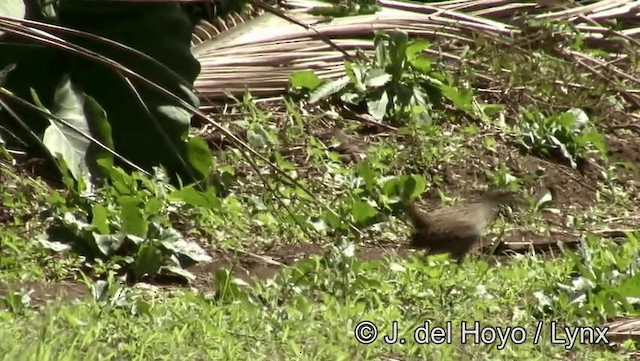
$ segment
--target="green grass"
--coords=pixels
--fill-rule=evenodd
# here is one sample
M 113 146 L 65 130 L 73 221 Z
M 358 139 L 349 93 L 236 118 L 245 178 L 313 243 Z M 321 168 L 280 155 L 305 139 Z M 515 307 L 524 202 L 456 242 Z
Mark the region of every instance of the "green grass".
M 514 359 L 615 359 L 616 354 L 599 347 L 578 345 L 567 351 L 563 345 L 551 345 L 549 331 L 550 319 L 545 319 L 544 332 L 536 345 L 533 341 L 537 320 L 538 301 L 531 296 L 531 290 L 552 286 L 567 276 L 568 268 L 566 259 L 546 260 L 530 256 L 522 256 L 505 265 L 490 268 L 485 261 L 470 261 L 459 267 L 437 258 L 426 264 L 420 259 L 394 260 L 354 264 L 353 279 L 340 282 L 336 271 L 307 260 L 309 269 L 302 272 L 306 282 L 297 281 L 295 273 L 280 276 L 275 283 L 260 286 L 252 292 L 215 299 L 206 294 L 183 291 L 154 293 L 148 290 L 130 289 L 118 300 L 51 303 L 42 311 L 25 310 L 19 313 L 2 312 L 0 353 L 6 360 L 19 359 L 23 360 L 128 359 L 137 360 L 158 359 L 279 359 L 314 360 L 379 359 L 383 356 L 403 355 L 423 359 Z M 460 345 L 460 322 L 478 320 L 485 326 L 524 327 L 530 337 L 522 344 L 507 343 L 500 351 L 497 345 Z M 426 321 L 435 326 L 452 324 L 452 344 L 415 344 L 412 332 Z M 370 345 L 361 345 L 355 339 L 354 330 L 360 321 L 369 321 L 379 327 L 379 338 Z M 386 345 L 382 339 L 391 329 L 393 322 L 397 322 L 399 335 L 407 339 L 404 345 Z

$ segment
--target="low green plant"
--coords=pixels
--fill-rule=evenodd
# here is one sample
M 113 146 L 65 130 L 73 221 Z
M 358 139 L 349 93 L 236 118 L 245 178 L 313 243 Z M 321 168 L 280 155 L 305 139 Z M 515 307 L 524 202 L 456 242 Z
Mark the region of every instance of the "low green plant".
M 357 225 L 365 227 L 384 221 L 387 216 L 400 210 L 406 203 L 422 194 L 426 188 L 426 181 L 423 176 L 419 175 L 382 176 L 366 163 L 361 163 L 355 173 L 355 183 L 340 208 L 343 213 Z M 327 223 L 335 229 L 343 228 L 338 219 L 327 214 L 324 218 Z
M 577 162 L 580 158 L 584 158 L 595 150 L 602 156 L 606 155 L 606 148 L 603 135 L 596 130 L 589 122 L 589 118 L 583 110 L 574 108 L 560 114 L 548 116 L 544 115 L 541 111 L 534 109 L 525 110 L 522 114 L 519 124 L 520 142 L 526 149 L 535 151 L 547 156 L 554 156 L 558 155 L 570 163 L 573 168 L 577 168 Z
M 23 314 L 26 309 L 30 307 L 31 301 L 30 294 L 34 292 L 31 290 L 19 289 L 21 290 L 13 290 L 10 288 L 6 295 L 0 297 L 0 309 L 5 309 L 9 312 L 15 314 Z
M 637 232 L 627 234 L 627 242 L 622 246 L 610 241 L 603 240 L 596 236 L 591 235 L 581 242 L 581 246 L 578 252 L 567 252 L 572 275 L 564 282 L 535 294 L 540 302 L 540 311 L 565 318 L 576 319 L 591 323 L 597 323 L 623 316 L 636 317 L 640 314 L 640 254 L 638 250 L 640 239 Z
M 210 192 L 208 197 L 197 197 L 190 194 L 196 191 L 191 188 L 176 190 L 169 183 L 163 172 L 157 168 L 155 177 L 151 179 L 137 172 L 129 175 L 121 169 L 113 167 L 111 176 L 112 185 L 100 188 L 94 194 L 77 194 L 73 197 L 63 198 L 56 192 L 50 199 L 52 207 L 49 219 L 50 225 L 40 242 L 47 248 L 57 251 L 74 250 L 85 258 L 88 265 L 102 264 L 96 260 L 107 261 L 111 269 L 126 274 L 131 281 L 160 274 L 171 274 L 193 279 L 193 275 L 183 268 L 196 263 L 212 259 L 197 243 L 185 240 L 180 232 L 173 228 L 170 217 L 184 210 L 184 203 L 215 206 L 216 196 Z
M 512 175 L 508 167 L 504 164 L 500 164 L 499 168 L 492 174 L 491 180 L 494 186 L 498 188 L 503 188 L 508 189 L 512 191 L 517 191 L 522 184 L 522 180 L 516 176 Z
M 309 91 L 309 102 L 313 103 L 335 95 L 342 101 L 349 104 L 365 107 L 370 114 L 379 121 L 386 119 L 393 123 L 405 124 L 409 118 L 417 116 L 425 121 L 431 121 L 434 109 L 442 109 L 442 103 L 445 98 L 456 108 L 472 115 L 484 118 L 499 107 L 477 103 L 472 91 L 454 86 L 454 81 L 447 73 L 440 71 L 433 65 L 435 61 L 423 53 L 431 46 L 425 39 L 410 40 L 406 32 L 394 31 L 387 33 L 377 33 L 374 40 L 375 54 L 374 59 L 359 61 L 344 61 L 346 76 L 329 81 L 322 81 L 312 72 L 308 71 L 293 73 L 290 78 L 292 88 Z

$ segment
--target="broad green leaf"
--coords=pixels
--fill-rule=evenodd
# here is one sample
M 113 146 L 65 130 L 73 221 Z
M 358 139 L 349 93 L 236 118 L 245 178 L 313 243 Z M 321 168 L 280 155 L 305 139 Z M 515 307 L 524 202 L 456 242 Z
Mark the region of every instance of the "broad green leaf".
M 636 297 L 640 298 L 640 273 L 637 273 L 631 277 L 626 278 L 617 288 L 621 295 L 625 297 Z
M 249 199 L 251 203 L 257 211 L 263 212 L 268 210 L 268 207 L 265 205 L 263 200 L 258 196 L 250 196 Z
M 165 273 L 165 272 L 180 276 L 190 281 L 194 281 L 197 277 L 190 272 L 184 269 L 177 266 L 162 266 L 159 270 L 160 273 Z
M 389 102 L 388 95 L 386 91 L 381 91 L 378 98 L 374 98 L 373 96 L 367 101 L 367 105 L 368 111 L 377 121 L 383 121 Z
M 400 193 L 401 187 L 401 183 L 400 178 L 396 177 L 393 177 L 385 182 L 382 187 L 382 190 L 385 196 L 392 198 L 390 197 L 398 196 Z
M 162 253 L 150 240 L 141 245 L 135 257 L 133 270 L 135 278 L 138 279 L 145 275 L 152 276 L 157 273 L 162 265 Z
M 388 49 L 386 43 L 388 40 L 388 35 L 383 33 L 376 33 L 374 41 L 375 51 L 374 62 L 374 66 L 378 68 L 385 68 L 387 65 L 387 53 Z
M 126 236 L 123 234 L 100 234 L 93 231 L 92 235 L 96 246 L 104 256 L 109 256 L 119 250 L 122 245 L 124 241 Z
M 181 179 L 189 180 L 189 174 L 175 153 L 180 153 L 183 159 L 189 160 L 184 142 L 188 133 L 192 112 L 184 110 L 179 102 L 139 82 L 133 84 L 142 99 L 143 105 L 128 83 L 107 66 L 89 61 L 78 67 L 76 61 L 70 61 L 71 55 L 47 48 L 33 50 L 18 59 L 17 74 L 13 74 L 6 88 L 20 96 L 27 95 L 29 85 L 38 91 L 44 99 L 50 99 L 55 90 L 57 80 L 68 74 L 73 79 L 74 85 L 93 98 L 102 106 L 108 115 L 114 142 L 117 146 L 115 151 L 145 169 L 162 164 L 170 173 L 179 175 Z M 59 1 L 56 25 L 72 28 L 121 42 L 150 56 L 160 63 L 155 63 L 135 55 L 123 56 L 122 50 L 102 42 L 83 40 L 81 45 L 91 50 L 112 58 L 133 71 L 154 82 L 192 106 L 196 107 L 200 104 L 192 89 L 192 85 L 200 70 L 200 65 L 192 53 L 189 40 L 193 24 L 184 10 L 179 4 L 159 4 L 113 3 L 78 1 Z M 37 135 L 45 131 L 36 121 L 30 121 Z M 76 166 L 65 159 L 73 171 Z M 176 146 L 172 148 L 165 137 Z M 56 100 L 50 108 L 55 108 Z
M 550 203 L 553 199 L 551 192 L 547 189 L 545 189 L 545 193 L 540 197 L 536 203 L 535 208 L 537 210 L 541 209 L 545 204 Z
M 213 259 L 197 243 L 184 240 L 181 234 L 173 228 L 162 228 L 161 233 L 158 238 L 163 247 L 175 254 L 183 255 L 196 262 L 209 262 Z
M 151 303 L 143 300 L 136 300 L 131 310 L 132 314 L 138 316 L 146 316 L 150 318 L 153 317 L 152 310 L 153 308 Z
M 559 140 L 559 139 L 552 135 L 548 135 L 550 136 L 548 137 L 551 142 L 553 146 L 559 150 L 563 157 L 569 161 L 572 168 L 575 169 L 577 166 L 577 164 L 572 153 L 568 151 L 567 146 Z
M 581 109 L 577 108 L 571 108 L 566 112 L 573 115 L 574 119 L 574 127 L 578 129 L 582 129 L 583 128 L 589 124 L 589 118 L 585 111 Z
M 108 217 L 107 209 L 103 205 L 99 204 L 92 204 L 92 220 L 91 224 L 99 233 L 104 235 L 109 234 L 110 231 L 107 217 Z
M 403 188 L 403 195 L 404 199 L 409 199 L 407 200 L 413 199 L 417 197 L 425 191 L 426 187 L 426 181 L 424 177 L 420 175 L 410 175 L 404 179 Z
M 406 51 L 408 42 L 408 34 L 404 31 L 396 30 L 389 33 L 389 45 L 388 49 L 391 68 L 391 73 L 394 79 L 400 80 L 405 68 L 406 55 Z
M 367 72 L 364 81 L 364 85 L 367 87 L 380 87 L 388 83 L 392 79 L 391 75 L 387 73 L 384 69 L 377 68 L 373 68 Z
M 431 108 L 432 104 L 427 104 L 427 100 L 426 100 L 428 96 L 422 88 L 418 86 L 414 86 L 412 89 L 412 98 L 413 102 L 412 109 L 412 113 L 416 113 L 422 115 L 426 113 L 425 109 Z
M 420 54 L 425 50 L 429 48 L 429 42 L 423 39 L 415 39 L 417 40 L 413 40 L 407 45 L 406 52 L 406 57 L 411 60 L 415 57 Z
M 395 262 L 391 262 L 389 265 L 390 270 L 394 272 L 405 272 L 406 270 L 404 266 L 400 264 Z
M 293 88 L 305 88 L 311 90 L 315 89 L 322 84 L 323 81 L 312 71 L 308 70 L 304 71 L 293 72 L 289 77 L 291 86 Z
M 199 177 L 204 178 L 211 174 L 213 161 L 211 152 L 206 142 L 201 137 L 189 137 L 186 145 L 187 151 L 187 158 L 193 169 L 197 172 Z
M 290 171 L 296 169 L 296 166 L 292 163 L 287 160 L 282 156 L 280 152 L 276 152 L 272 155 L 274 156 L 276 165 L 277 165 L 284 170 Z
M 321 85 L 311 92 L 309 100 L 309 103 L 312 104 L 320 100 L 320 99 L 324 99 L 342 90 L 348 85 L 350 81 L 349 77 L 345 76 L 325 83 Z
M 490 117 L 494 116 L 500 113 L 506 107 L 502 104 L 482 104 L 482 109 L 485 114 Z
M 125 239 L 132 242 L 137 245 L 139 245 L 146 241 L 146 238 L 141 237 L 129 234 L 127 234 L 126 236 L 125 234 Z
M 144 205 L 144 210 L 147 215 L 152 216 L 158 215 L 158 214 L 163 207 L 165 203 L 164 200 L 157 198 L 154 197 L 147 200 Z
M 86 159 L 87 154 L 90 144 L 90 140 L 85 136 L 71 129 L 64 124 L 59 124 L 55 121 L 51 120 L 50 125 L 44 132 L 43 141 L 44 145 L 55 158 L 60 157 L 65 163 L 74 178 L 78 181 L 82 180 L 88 188 L 87 191 L 91 191 L 91 174 Z M 89 127 L 84 109 L 85 101 L 85 96 L 83 92 L 71 83 L 69 76 L 65 75 L 55 91 L 54 98 L 54 106 L 52 110 L 52 114 L 62 119 L 77 130 L 88 135 L 90 134 Z
M 173 200 L 177 200 L 182 201 L 192 206 L 198 207 L 202 207 L 208 209 L 215 209 L 220 207 L 220 201 L 216 195 L 214 189 L 209 188 L 202 192 L 197 190 L 193 186 L 189 186 L 173 192 L 169 194 L 169 198 Z
M 50 241 L 46 238 L 42 238 L 38 239 L 39 242 L 44 248 L 49 249 L 55 252 L 63 252 L 67 251 L 71 249 L 71 245 L 69 244 L 56 241 Z
M 346 103 L 357 104 L 365 97 L 364 93 L 348 92 L 346 92 L 341 95 L 340 99 Z
M 355 223 L 364 223 L 373 217 L 374 217 L 379 213 L 376 209 L 366 202 L 360 201 L 355 201 L 352 207 L 351 214 L 353 218 Z
M 108 296 L 109 284 L 110 283 L 105 280 L 97 280 L 91 287 L 93 299 L 100 302 L 105 300 Z
M 459 109 L 464 111 L 468 111 L 472 108 L 473 95 L 473 91 L 465 89 L 461 89 L 454 87 L 446 85 L 441 86 L 442 93 L 445 97 L 452 101 L 455 106 Z
M 431 71 L 431 67 L 432 61 L 431 59 L 425 56 L 418 56 L 414 58 L 409 60 L 410 63 L 413 68 L 420 71 L 425 74 L 430 72 Z
M 346 75 L 349 79 L 350 83 L 355 84 L 358 80 L 355 73 L 354 67 L 354 63 L 348 60 L 344 60 L 343 64 L 344 64 L 345 71 Z
M 113 141 L 111 127 L 108 121 L 106 113 L 102 107 L 91 97 L 85 94 L 85 103 L 84 107 L 90 131 L 93 137 L 104 146 L 112 150 L 116 150 Z M 88 152 L 88 164 L 92 167 L 97 167 L 97 169 L 103 177 L 107 177 L 113 168 L 114 164 L 112 153 L 92 142 L 89 147 Z
M 346 226 L 340 218 L 331 212 L 327 211 L 323 213 L 323 218 L 331 227 L 333 229 L 337 230 L 346 228 Z
M 351 84 L 354 88 L 357 93 L 363 93 L 367 91 L 367 88 L 364 82 L 368 70 L 366 66 L 361 64 L 355 63 L 347 63 L 351 65 L 351 69 L 353 76 L 351 79 Z
M 358 166 L 358 174 L 363 180 L 365 185 L 365 189 L 372 190 L 375 185 L 376 178 L 377 174 L 371 167 L 370 162 L 361 162 Z
M 122 211 L 121 209 L 122 231 L 126 234 L 134 235 L 145 238 L 147 234 L 148 226 L 139 203 L 138 199 L 131 197 L 127 197 L 121 200 Z
M 582 144 L 591 144 L 602 154 L 606 154 L 607 152 L 606 140 L 603 134 L 596 131 L 589 131 L 580 136 L 578 139 Z
M 261 125 L 257 124 L 253 126 L 252 125 L 251 129 L 247 130 L 247 139 L 251 146 L 255 148 L 261 148 L 266 146 L 272 143 L 271 136 L 264 129 Z

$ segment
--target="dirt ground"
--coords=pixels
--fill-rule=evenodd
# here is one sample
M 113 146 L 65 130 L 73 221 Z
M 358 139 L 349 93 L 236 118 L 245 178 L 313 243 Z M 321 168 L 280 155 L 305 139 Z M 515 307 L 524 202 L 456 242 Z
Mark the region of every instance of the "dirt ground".
M 84 284 L 68 281 L 58 281 L 52 282 L 33 282 L 14 284 L 9 285 L 0 283 L 0 297 L 4 297 L 11 293 L 16 293 L 28 296 L 28 304 L 33 307 L 44 307 L 49 301 L 56 300 L 65 300 L 84 299 L 90 295 L 90 291 Z

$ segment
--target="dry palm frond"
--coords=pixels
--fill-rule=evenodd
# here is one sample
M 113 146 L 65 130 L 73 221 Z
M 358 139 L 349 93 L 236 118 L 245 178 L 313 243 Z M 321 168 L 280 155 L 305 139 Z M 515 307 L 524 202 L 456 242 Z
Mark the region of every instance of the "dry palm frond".
M 256 9 L 250 6 L 249 6 L 248 10 L 242 13 L 232 12 L 223 17 L 217 17 L 210 22 L 205 20 L 200 21 L 196 27 L 192 35 L 192 46 L 195 46 L 206 41 L 214 38 L 218 35 L 226 31 L 230 31 L 253 18 L 265 12 L 260 9 Z
M 620 343 L 630 339 L 636 341 L 640 340 L 640 319 L 636 318 L 621 318 L 603 325 L 609 329 L 606 331 L 607 337 L 610 341 Z
M 237 96 L 247 91 L 257 96 L 277 96 L 286 91 L 290 73 L 301 70 L 313 70 L 322 79 L 334 79 L 344 75 L 343 61 L 345 56 L 321 39 L 327 36 L 346 53 L 354 54 L 358 48 L 370 56 L 373 52 L 372 35 L 376 31 L 404 30 L 411 36 L 425 38 L 440 43 L 438 51 L 430 50 L 430 55 L 459 63 L 463 46 L 473 44 L 477 35 L 502 43 L 511 43 L 524 36 L 522 27 L 515 19 L 519 13 L 526 11 L 537 20 L 569 21 L 588 43 L 604 46 L 617 44 L 633 55 L 637 54 L 640 25 L 637 20 L 638 2 L 628 0 L 600 1 L 586 5 L 558 1 L 518 2 L 491 0 L 458 0 L 419 4 L 388 0 L 379 0 L 381 10 L 374 14 L 335 18 L 330 21 L 309 14 L 307 10 L 327 3 L 308 0 L 289 0 L 284 3 L 285 14 L 314 29 L 308 29 L 268 13 L 264 13 L 195 46 L 193 52 L 202 65 L 202 72 L 194 85 L 205 99 L 224 99 L 230 94 Z M 639 80 L 612 62 L 628 58 L 630 54 L 611 54 L 606 63 L 587 54 L 571 51 L 562 44 L 556 44 L 561 54 L 587 71 L 597 73 L 605 66 L 615 77 L 611 83 L 624 80 L 625 87 L 617 90 L 623 93 L 628 99 L 640 104 L 640 96 L 629 89 L 640 86 Z M 482 72 L 487 69 L 485 64 L 469 64 L 475 68 L 477 78 L 485 81 L 491 78 Z M 626 27 L 621 30 L 613 30 L 606 25 L 615 22 Z

